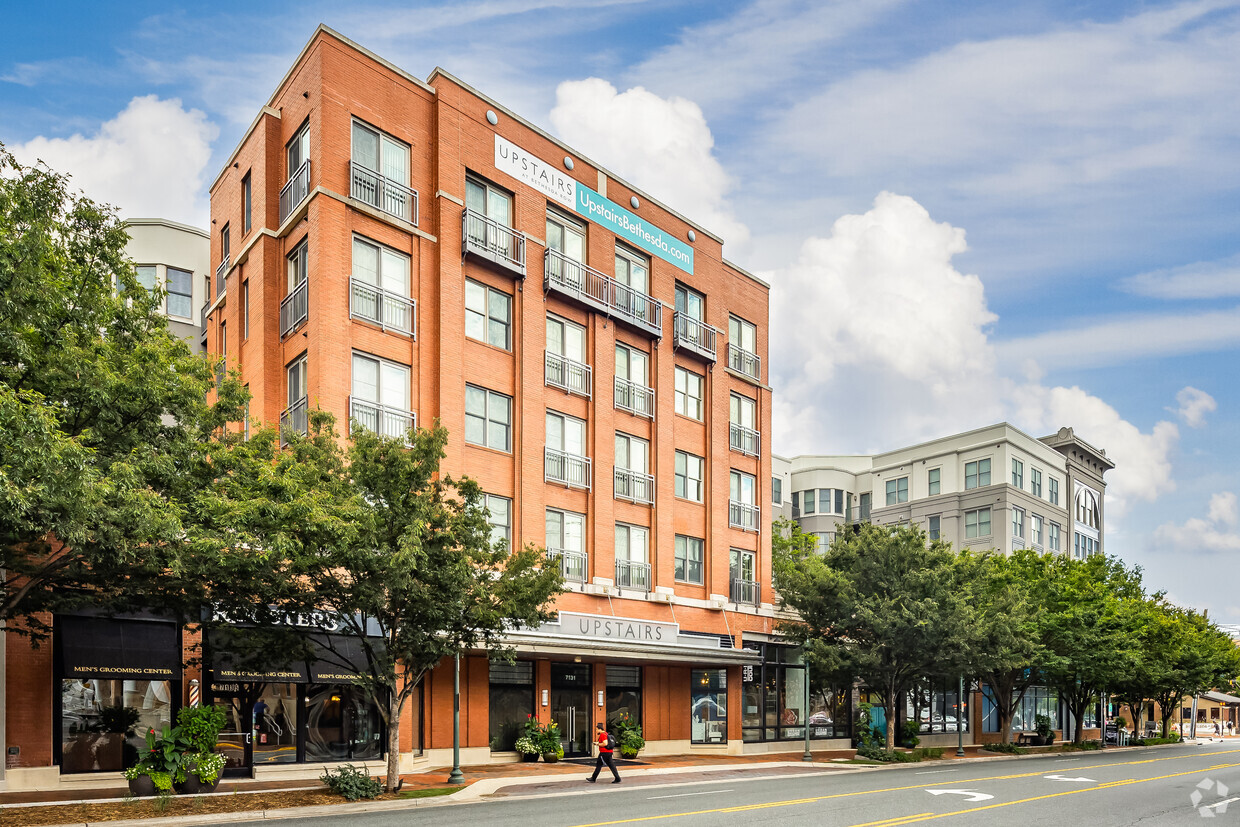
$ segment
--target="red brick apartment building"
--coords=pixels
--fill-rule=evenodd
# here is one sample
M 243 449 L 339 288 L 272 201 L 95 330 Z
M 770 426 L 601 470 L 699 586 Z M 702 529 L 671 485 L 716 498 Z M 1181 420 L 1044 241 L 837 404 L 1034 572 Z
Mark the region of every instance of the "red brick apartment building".
M 438 419 L 450 430 L 446 472 L 477 478 L 485 491 L 496 538 L 545 545 L 569 582 L 557 623 L 514 635 L 517 663 L 491 663 L 482 651 L 461 659 L 463 761 L 517 760 L 512 744 L 526 715 L 559 722 L 568 754 L 587 754 L 594 723 L 627 712 L 642 722 L 649 752 L 793 750 L 804 733 L 803 666 L 776 637 L 770 574 L 771 490 L 768 285 L 723 259 L 723 241 L 440 69 L 423 82 L 325 27 L 319 27 L 211 186 L 211 283 L 202 331 L 209 352 L 225 356 L 252 392 L 251 418 L 302 431 L 314 406 L 390 435 Z M 179 663 L 180 631 L 145 620 L 74 620 L 106 638 L 104 623 L 144 643 L 142 664 L 120 664 L 135 680 L 104 680 L 64 656 L 46 667 L 56 691 L 24 738 L 37 742 L 44 779 L 119 770 L 116 760 L 76 741 L 101 701 L 138 705 L 146 719 L 161 720 L 194 694 L 230 709 L 230 769 L 255 774 L 314 772 L 330 760 L 378 760 L 383 743 L 378 715 L 352 687 L 314 672 L 232 675 L 213 672 L 209 647 L 202 672 Z M 405 769 L 444 762 L 452 745 L 453 668 L 450 663 L 431 674 L 401 736 Z M 811 721 L 818 739 L 839 735 L 821 710 Z

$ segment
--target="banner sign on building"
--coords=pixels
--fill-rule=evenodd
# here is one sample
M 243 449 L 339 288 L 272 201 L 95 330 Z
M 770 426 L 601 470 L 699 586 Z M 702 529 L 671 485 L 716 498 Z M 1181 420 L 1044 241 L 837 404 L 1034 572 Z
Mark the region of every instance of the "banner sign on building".
M 584 614 L 562 611 L 559 614 L 560 633 L 576 637 L 650 643 L 676 644 L 679 631 L 679 624 L 599 615 Z
M 693 248 L 589 188 L 577 182 L 554 165 L 543 160 L 496 134 L 495 139 L 495 167 L 542 193 L 546 196 L 609 230 L 634 246 L 671 263 L 686 272 L 693 273 Z

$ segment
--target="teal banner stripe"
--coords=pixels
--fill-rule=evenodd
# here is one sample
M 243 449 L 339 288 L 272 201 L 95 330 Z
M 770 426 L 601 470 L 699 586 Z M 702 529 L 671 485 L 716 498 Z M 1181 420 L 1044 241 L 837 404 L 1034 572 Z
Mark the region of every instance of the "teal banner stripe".
M 693 273 L 693 248 L 675 238 L 577 181 L 576 186 L 576 209 L 580 214 L 610 230 L 633 245 L 667 261 L 688 273 Z

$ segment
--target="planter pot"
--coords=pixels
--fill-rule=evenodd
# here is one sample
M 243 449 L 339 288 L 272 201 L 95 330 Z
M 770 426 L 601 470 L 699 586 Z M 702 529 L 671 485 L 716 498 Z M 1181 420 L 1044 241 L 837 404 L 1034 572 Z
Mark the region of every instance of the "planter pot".
M 200 781 L 192 772 L 188 773 L 185 781 L 174 785 L 176 790 L 179 794 L 190 795 L 196 795 L 214 792 L 218 787 L 221 779 L 217 776 L 213 782 L 208 783 Z
M 521 762 L 537 762 L 539 757 L 538 753 L 521 753 Z
M 147 775 L 140 775 L 128 781 L 129 791 L 136 797 L 153 796 L 157 793 L 153 780 Z
M 542 755 L 544 762 L 549 763 L 557 763 L 559 759 L 558 755 L 555 753 L 546 753 Z
M 640 750 L 626 750 L 622 749 L 620 752 L 622 758 L 629 759 L 636 759 L 639 754 Z

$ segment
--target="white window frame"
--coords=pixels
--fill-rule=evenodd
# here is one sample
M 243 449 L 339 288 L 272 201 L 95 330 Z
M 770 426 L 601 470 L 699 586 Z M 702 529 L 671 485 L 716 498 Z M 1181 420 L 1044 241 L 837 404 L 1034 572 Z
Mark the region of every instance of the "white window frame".
M 466 384 L 466 416 L 465 440 L 467 444 L 488 448 L 508 453 L 512 453 L 512 398 L 508 396 L 481 386 Z M 484 405 L 483 413 L 481 417 L 484 437 L 482 443 L 468 439 L 468 423 L 471 417 L 478 419 L 478 414 L 469 412 L 469 399 L 471 390 L 482 394 Z M 506 443 L 502 448 L 491 444 L 492 426 L 503 427 Z M 505 421 L 494 419 L 491 413 L 504 405 Z
M 512 335 L 512 309 L 513 299 L 512 295 L 475 280 L 466 278 L 465 283 L 465 334 L 467 338 L 507 351 L 511 351 Z M 507 320 L 498 318 L 492 314 L 492 294 L 502 297 L 507 316 Z M 481 321 L 487 338 L 481 338 L 470 333 L 471 314 Z M 477 296 L 481 290 L 484 311 L 471 306 L 471 296 Z M 503 345 L 492 342 L 492 334 L 498 327 L 503 330 Z
M 647 527 L 618 521 L 615 525 L 615 560 L 635 563 L 649 563 L 649 528 Z M 640 538 L 640 542 L 634 543 L 634 538 Z M 624 535 L 624 541 L 621 540 L 622 531 Z M 635 555 L 635 549 L 639 552 Z
M 1038 547 L 1043 546 L 1044 533 L 1043 529 L 1044 525 L 1044 521 L 1042 515 L 1030 514 L 1030 539 L 1032 544 Z
M 1014 538 L 1024 539 L 1025 535 L 1025 511 L 1017 507 L 1012 507 L 1012 534 Z
M 885 487 L 885 501 L 887 506 L 896 505 L 908 502 L 909 498 L 909 478 L 906 474 L 905 476 L 887 480 Z
M 1017 488 L 1023 490 L 1024 474 L 1024 463 L 1020 459 L 1012 458 L 1012 485 Z
M 674 577 L 676 582 L 697 585 L 704 585 L 705 556 L 704 551 L 704 539 L 677 534 L 674 539 Z M 697 568 L 697 579 L 692 579 L 692 568 L 695 563 Z
M 698 503 L 704 502 L 704 475 L 705 461 L 703 457 L 685 451 L 675 450 L 674 470 L 675 484 L 674 490 L 675 496 Z M 694 469 L 698 473 L 695 478 L 692 473 Z
M 704 408 L 705 378 L 700 375 L 680 366 L 676 366 L 675 371 L 674 409 L 676 413 L 699 422 L 704 420 Z M 692 395 L 690 385 L 696 384 L 696 396 Z
M 193 291 L 194 275 L 192 271 L 170 265 L 165 267 L 165 281 L 166 295 L 165 304 L 167 315 L 180 319 L 193 319 Z M 188 293 L 173 289 L 173 273 L 184 274 Z M 184 315 L 173 310 L 173 296 L 184 299 L 190 311 Z
M 969 490 L 989 486 L 991 482 L 991 458 L 982 458 L 977 460 L 970 461 L 965 463 L 965 490 Z M 970 474 L 970 466 L 974 468 Z M 974 479 L 970 485 L 970 477 Z
M 1042 498 L 1043 478 L 1043 473 L 1041 469 L 1031 466 L 1030 471 L 1030 493 L 1037 497 Z
M 992 515 L 990 506 L 966 511 L 964 515 L 965 539 L 977 539 L 992 536 L 993 530 Z M 982 534 L 981 529 L 983 525 L 988 529 Z M 984 514 L 985 520 L 981 519 Z
M 507 550 L 511 551 L 512 517 L 512 499 L 488 493 L 484 497 L 484 506 L 487 511 L 487 520 L 492 529 L 490 537 L 492 546 L 497 547 L 499 541 L 503 541 Z M 498 519 L 502 515 L 503 520 Z
M 927 496 L 935 496 L 941 494 L 941 467 L 927 469 Z
M 929 515 L 927 522 L 927 535 L 930 540 L 937 540 L 941 538 L 941 515 Z
M 1048 501 L 1054 505 L 1059 505 L 1059 479 L 1053 476 L 1048 478 Z

